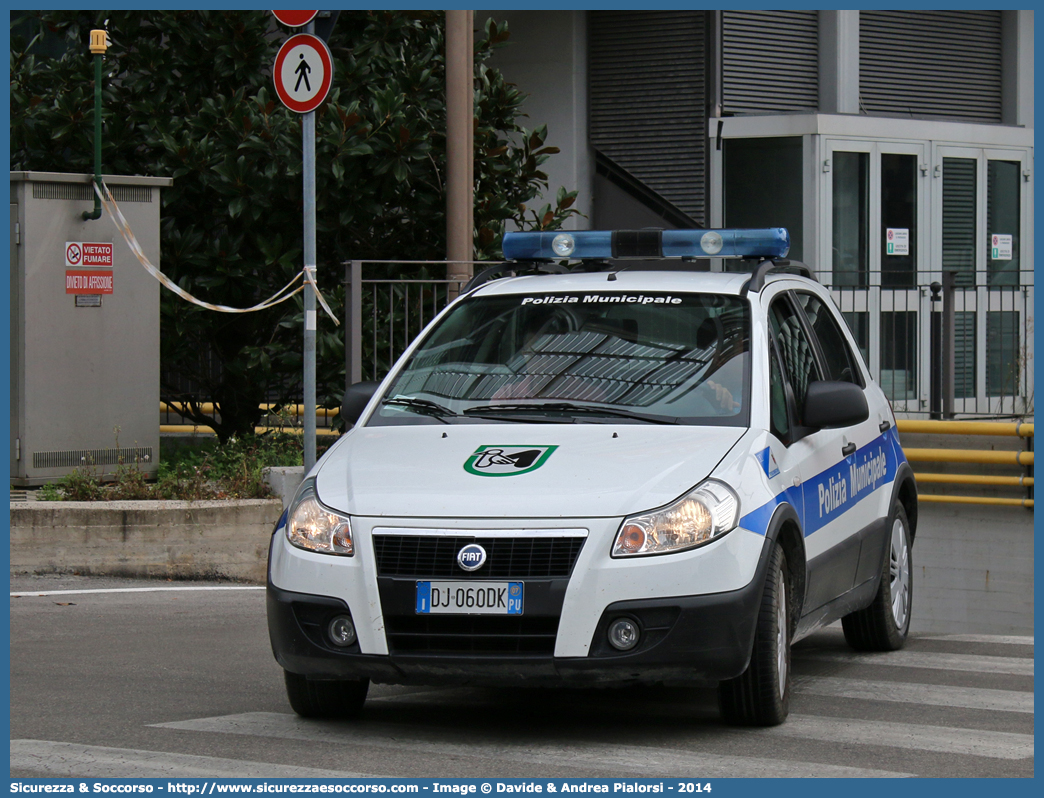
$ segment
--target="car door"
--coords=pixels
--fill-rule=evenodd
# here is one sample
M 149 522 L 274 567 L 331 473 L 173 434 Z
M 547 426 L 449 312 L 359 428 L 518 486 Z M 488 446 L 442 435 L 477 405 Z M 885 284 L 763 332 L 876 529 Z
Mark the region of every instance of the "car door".
M 850 590 L 855 585 L 860 553 L 860 530 L 869 523 L 863 503 L 854 499 L 849 484 L 850 465 L 860 446 L 871 443 L 863 424 L 840 428 L 812 429 L 804 425 L 804 405 L 809 383 L 845 374 L 844 367 L 827 361 L 813 330 L 813 323 L 820 321 L 817 313 L 811 320 L 802 307 L 802 301 L 814 306 L 815 296 L 799 298 L 789 291 L 772 298 L 769 310 L 769 326 L 788 381 L 793 423 L 787 459 L 797 464 L 801 474 L 803 502 L 800 512 L 805 540 L 807 575 L 804 614 L 814 611 Z M 857 369 L 850 374 L 862 380 L 862 374 Z
M 856 349 L 843 331 L 844 321 L 831 301 L 812 292 L 799 290 L 794 292 L 794 298 L 804 314 L 814 341 L 818 347 L 828 379 L 854 383 L 864 390 L 869 412 L 867 420 L 843 429 L 843 444 L 850 448 L 855 444 L 856 452 L 846 457 L 848 502 L 853 506 L 849 511 L 857 521 L 860 541 L 860 556 L 855 579 L 856 585 L 875 577 L 879 572 L 884 542 L 884 522 L 889 512 L 890 490 L 895 470 L 890 443 L 886 439 L 893 422 L 891 411 L 881 392 L 867 382 Z

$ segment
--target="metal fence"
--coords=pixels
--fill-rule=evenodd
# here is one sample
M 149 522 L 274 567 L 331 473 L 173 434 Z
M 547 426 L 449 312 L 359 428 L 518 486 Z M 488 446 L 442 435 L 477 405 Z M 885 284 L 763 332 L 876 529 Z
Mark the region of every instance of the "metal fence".
M 884 390 L 898 415 L 913 418 L 1025 418 L 1033 415 L 1033 275 L 1027 271 L 1012 285 L 961 285 L 963 274 L 952 280 L 944 274 L 942 282 L 898 288 L 881 286 L 881 275 L 868 275 L 867 286 L 831 286 L 831 291 L 850 326 L 871 373 Z M 381 379 L 412 340 L 461 288 L 462 282 L 433 277 L 396 278 L 396 268 L 426 269 L 429 274 L 442 271 L 446 262 L 376 261 L 351 261 L 346 264 L 346 372 L 347 382 Z
M 348 385 L 361 381 L 382 379 L 421 330 L 457 295 L 466 283 L 465 279 L 448 279 L 434 275 L 445 273 L 446 266 L 458 262 L 444 261 L 367 261 L 353 260 L 345 263 L 345 327 L 346 331 L 345 364 L 346 381 Z M 499 262 L 484 261 L 468 263 L 484 268 L 495 265 Z M 409 277 L 398 276 L 404 270 L 414 275 Z
M 873 376 L 883 388 L 897 414 L 911 417 L 952 418 L 1024 418 L 1034 415 L 1033 328 L 1034 291 L 1032 273 L 1024 273 L 1016 285 L 960 285 L 954 272 L 945 272 L 939 282 L 906 288 L 833 286 L 831 290 L 850 327 Z
M 1034 412 L 1033 326 L 1034 292 L 1032 273 L 1027 272 L 1013 285 L 964 285 L 943 275 L 941 282 L 899 288 L 881 286 L 880 276 L 871 274 L 865 286 L 829 286 L 853 333 L 871 373 L 884 390 L 899 417 L 953 419 L 1029 418 Z M 345 264 L 345 371 L 347 384 L 382 379 L 417 335 L 461 290 L 466 280 L 444 278 L 447 261 L 350 261 Z M 164 416 L 162 423 L 185 423 L 175 412 Z M 473 264 L 485 268 L 497 263 L 486 261 Z

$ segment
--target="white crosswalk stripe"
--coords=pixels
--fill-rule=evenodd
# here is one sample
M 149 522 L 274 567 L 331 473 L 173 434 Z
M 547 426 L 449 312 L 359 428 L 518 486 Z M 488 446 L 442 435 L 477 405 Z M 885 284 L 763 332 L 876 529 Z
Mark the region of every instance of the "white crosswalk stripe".
M 794 688 L 796 692 L 829 697 L 851 698 L 934 706 L 1026 713 L 1033 713 L 1033 693 L 1019 691 L 886 681 L 874 681 L 839 677 L 801 676 L 794 679 Z
M 909 651 L 899 651 L 873 654 L 849 652 L 810 652 L 802 654 L 802 659 L 809 661 L 818 660 L 890 667 L 908 667 L 955 671 L 1027 676 L 1034 676 L 1034 661 L 1029 658 Z
M 328 770 L 288 765 L 165 752 L 158 752 L 26 739 L 11 740 L 10 771 L 29 771 L 35 776 L 95 778 L 373 778 L 368 774 Z
M 834 718 L 791 714 L 784 724 L 764 731 L 768 735 L 858 745 L 872 745 L 933 752 L 958 754 L 1003 759 L 1028 759 L 1034 755 L 1034 736 L 1028 734 L 942 727 L 919 724 Z
M 332 722 L 303 721 L 293 716 L 276 713 L 245 713 L 237 715 L 155 724 L 159 728 L 280 738 L 331 744 L 391 748 L 441 756 L 470 757 L 508 761 L 522 761 L 540 765 L 570 766 L 589 771 L 603 771 L 607 775 L 621 771 L 620 745 L 607 743 L 540 742 L 480 737 L 454 741 L 452 732 L 430 729 L 408 732 L 398 725 L 367 724 L 359 728 Z M 696 773 L 702 778 L 813 777 L 845 778 L 910 776 L 914 774 L 872 769 L 754 757 L 724 755 L 629 744 L 627 769 L 653 776 L 684 776 Z
M 926 634 L 917 637 L 928 640 L 939 640 L 955 642 L 981 643 L 1003 645 L 1019 645 L 1034 646 L 1034 635 L 1025 636 L 1003 635 L 965 634 L 952 634 L 944 635 Z

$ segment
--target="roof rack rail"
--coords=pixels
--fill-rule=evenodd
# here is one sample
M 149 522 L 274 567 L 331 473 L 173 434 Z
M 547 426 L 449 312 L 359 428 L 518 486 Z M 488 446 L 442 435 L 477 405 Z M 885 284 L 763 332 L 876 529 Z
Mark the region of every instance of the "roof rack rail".
M 472 277 L 461 290 L 462 295 L 471 291 L 488 282 L 510 273 L 514 276 L 525 274 L 567 274 L 569 269 L 561 265 L 549 262 L 519 261 L 498 263 L 485 269 Z
M 816 279 L 811 269 L 804 262 L 784 259 L 766 259 L 756 266 L 750 277 L 741 290 L 742 295 L 759 292 L 764 286 L 769 274 L 775 271 L 790 271 L 807 278 L 814 280 Z

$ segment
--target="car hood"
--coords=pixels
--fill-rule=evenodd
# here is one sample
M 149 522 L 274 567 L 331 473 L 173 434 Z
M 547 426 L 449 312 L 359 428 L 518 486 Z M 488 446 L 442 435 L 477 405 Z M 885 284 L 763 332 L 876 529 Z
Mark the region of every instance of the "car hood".
M 325 456 L 318 469 L 316 487 L 320 500 L 332 508 L 360 516 L 439 518 L 579 518 L 623 516 L 668 504 L 707 477 L 745 432 L 745 428 L 619 424 L 484 424 L 365 427 L 353 429 Z

